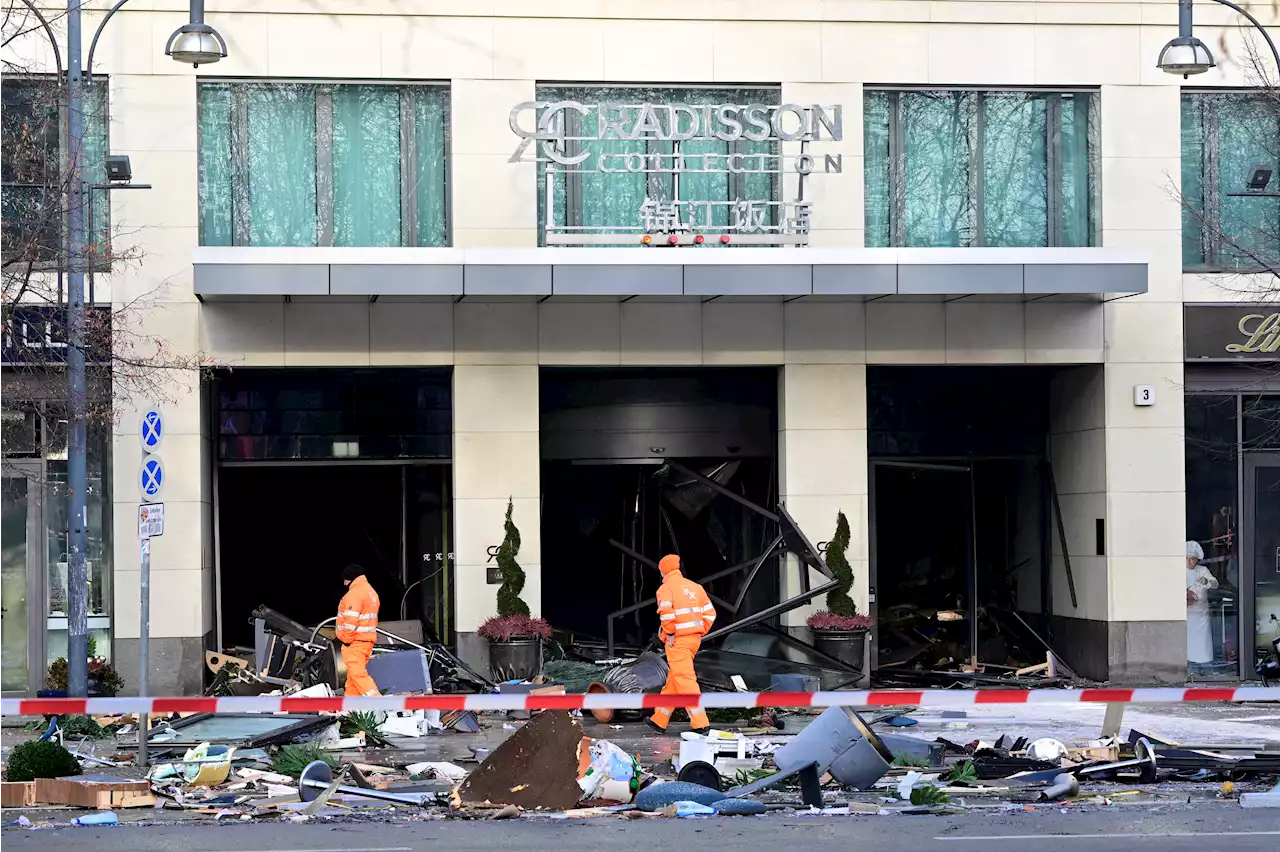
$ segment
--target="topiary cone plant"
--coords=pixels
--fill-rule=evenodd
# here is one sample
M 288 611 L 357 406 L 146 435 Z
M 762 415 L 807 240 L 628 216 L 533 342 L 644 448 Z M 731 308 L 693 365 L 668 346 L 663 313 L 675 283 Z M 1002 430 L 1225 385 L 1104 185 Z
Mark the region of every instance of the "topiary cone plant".
M 856 605 L 849 594 L 853 581 L 853 573 L 846 556 L 851 538 L 851 533 L 847 518 L 843 512 L 838 512 L 836 530 L 828 545 L 826 553 L 826 561 L 839 583 L 838 587 L 827 594 L 826 601 L 828 610 L 834 615 L 848 617 L 857 615 Z
M 518 615 L 529 616 L 530 609 L 520 596 L 525 584 L 525 574 L 516 559 L 521 545 L 520 532 L 512 520 L 513 510 L 513 501 L 509 498 L 505 516 L 504 527 L 505 536 L 497 552 L 496 559 L 503 581 L 497 593 L 497 610 L 500 617 Z
M 513 501 L 509 498 L 504 525 L 504 538 L 496 553 L 496 559 L 503 581 L 497 592 L 497 616 L 479 625 L 478 634 L 489 642 L 490 664 L 491 672 L 497 681 L 523 681 L 537 675 L 541 668 L 541 642 L 551 637 L 551 628 L 543 619 L 530 617 L 530 609 L 520 596 L 525 584 L 525 575 L 516 558 L 521 546 L 520 533 L 513 521 Z
M 836 530 L 826 549 L 826 562 L 838 582 L 838 586 L 829 592 L 826 599 L 827 609 L 812 613 L 807 620 L 807 626 L 814 631 L 815 645 L 819 650 L 860 671 L 863 664 L 865 635 L 872 623 L 870 618 L 857 612 L 856 604 L 849 594 L 853 581 L 853 573 L 846 555 L 851 539 L 850 527 L 844 512 L 838 512 Z

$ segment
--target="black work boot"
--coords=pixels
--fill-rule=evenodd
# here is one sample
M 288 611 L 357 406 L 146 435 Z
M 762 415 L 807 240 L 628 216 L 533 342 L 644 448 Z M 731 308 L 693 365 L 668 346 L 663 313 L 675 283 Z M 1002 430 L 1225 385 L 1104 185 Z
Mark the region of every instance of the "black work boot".
M 644 722 L 647 726 L 656 731 L 663 734 L 667 733 L 667 730 L 653 721 L 652 717 L 645 717 Z

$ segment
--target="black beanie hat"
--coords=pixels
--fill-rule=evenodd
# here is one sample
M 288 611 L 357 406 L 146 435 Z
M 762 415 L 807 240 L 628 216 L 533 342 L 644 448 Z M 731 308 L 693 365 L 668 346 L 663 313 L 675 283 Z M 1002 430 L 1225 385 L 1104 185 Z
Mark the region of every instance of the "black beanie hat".
M 343 569 L 342 576 L 342 580 L 350 582 L 365 574 L 365 569 L 357 564 L 353 563 L 348 565 Z

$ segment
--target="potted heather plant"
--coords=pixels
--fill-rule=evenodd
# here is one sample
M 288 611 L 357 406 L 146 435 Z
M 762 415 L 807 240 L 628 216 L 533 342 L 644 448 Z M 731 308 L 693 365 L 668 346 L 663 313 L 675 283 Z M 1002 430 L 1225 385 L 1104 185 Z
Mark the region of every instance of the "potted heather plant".
M 541 670 L 542 642 L 551 638 L 551 628 L 545 620 L 531 617 L 529 608 L 519 595 L 525 584 L 525 575 L 516 558 L 521 545 L 520 534 L 512 519 L 514 503 L 509 499 L 504 525 L 504 539 L 497 551 L 496 559 L 503 581 L 497 592 L 497 614 L 480 625 L 478 632 L 489 644 L 491 674 L 497 681 L 530 679 Z
M 806 623 L 813 633 L 815 648 L 861 671 L 864 659 L 866 635 L 873 623 L 868 616 L 858 613 L 854 602 L 849 595 L 853 580 L 852 570 L 845 555 L 851 538 L 848 521 L 843 512 L 838 512 L 836 530 L 826 549 L 826 562 L 840 584 L 827 595 L 827 609 L 816 612 L 809 616 Z

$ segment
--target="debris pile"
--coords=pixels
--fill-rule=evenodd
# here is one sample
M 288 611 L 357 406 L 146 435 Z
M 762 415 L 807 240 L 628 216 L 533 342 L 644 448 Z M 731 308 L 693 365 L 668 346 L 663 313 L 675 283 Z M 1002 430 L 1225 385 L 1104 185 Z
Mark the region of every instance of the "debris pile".
M 1246 807 L 1279 807 L 1280 742 L 1228 743 L 1181 742 L 1137 729 L 1121 738 L 1122 704 L 1109 708 L 1101 737 L 1077 742 L 1038 731 L 967 740 L 953 733 L 971 727 L 965 710 L 936 713 L 890 708 L 876 717 L 845 708 L 786 711 L 775 708 L 711 709 L 712 730 L 672 738 L 637 733 L 643 711 L 514 711 L 507 713 L 412 711 L 273 713 L 179 713 L 138 717 L 55 718 L 39 723 L 42 741 L 14 751 L 2 793 L 4 808 L 86 810 L 73 824 L 98 825 L 183 812 L 215 821 L 280 819 L 301 822 L 376 815 L 387 819 L 644 818 L 752 815 L 776 811 L 827 816 L 956 813 L 1159 801 L 1196 795 L 1236 799 Z M 657 692 L 666 678 L 666 662 L 654 653 L 596 662 L 553 661 L 531 680 L 491 684 L 433 644 L 395 635 L 369 661 L 369 670 L 388 695 L 469 691 L 561 696 L 567 692 Z M 259 609 L 257 646 L 252 652 L 208 655 L 215 691 L 232 694 L 335 695 L 341 678 L 331 640 L 272 611 Z M 947 680 L 1053 681 L 1060 677 L 1052 649 L 1041 648 L 1047 662 L 1001 673 L 999 665 L 945 672 Z M 134 766 L 139 722 L 145 720 L 152 766 L 144 774 Z M 777 689 L 803 692 L 817 687 L 812 678 L 777 673 Z M 930 682 L 940 675 L 916 664 L 899 666 L 891 676 Z M 933 725 L 946 737 L 902 733 Z M 51 753 L 43 763 L 27 759 L 35 751 Z M 1038 640 L 1017 633 L 1022 650 Z M 13 825 L 39 828 L 27 815 Z

